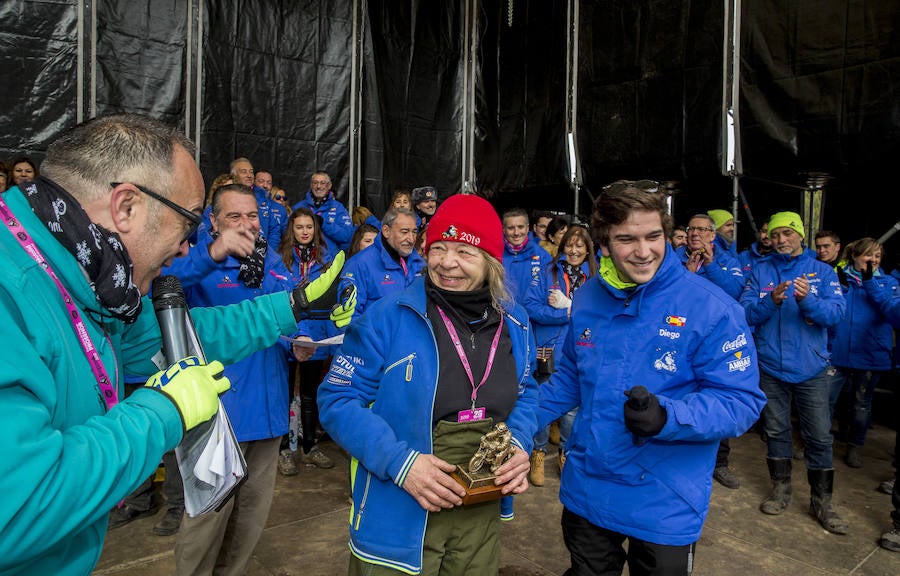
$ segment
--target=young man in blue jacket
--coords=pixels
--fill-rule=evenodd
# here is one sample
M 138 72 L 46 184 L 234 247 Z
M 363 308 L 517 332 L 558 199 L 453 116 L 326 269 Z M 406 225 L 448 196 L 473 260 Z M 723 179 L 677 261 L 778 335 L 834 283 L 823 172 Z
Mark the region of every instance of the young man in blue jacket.
M 791 500 L 792 437 L 791 410 L 792 401 L 796 406 L 804 440 L 807 475 L 811 490 L 810 512 L 827 531 L 837 534 L 847 534 L 848 526 L 832 508 L 833 480 L 831 418 L 829 395 L 831 366 L 827 330 L 844 319 L 846 304 L 835 271 L 804 247 L 805 230 L 801 217 L 793 212 L 778 212 L 771 216 L 767 227 L 775 250 L 769 257 L 760 261 L 750 274 L 740 302 L 746 311 L 748 321 L 754 328 L 754 337 L 759 353 L 761 372 L 760 385 L 768 398 L 763 417 L 768 446 L 767 463 L 773 485 L 772 495 L 759 506 L 765 514 L 777 515 L 784 512 Z
M 599 275 L 588 280 L 574 296 L 570 326 L 555 372 L 540 389 L 539 428 L 575 407 L 579 408 L 567 447 L 569 453 L 561 477 L 560 499 L 563 504 L 563 536 L 571 554 L 572 567 L 566 574 L 577 576 L 621 572 L 627 560 L 630 575 L 690 574 L 693 555 L 708 509 L 716 451 L 721 439 L 742 435 L 757 418 L 766 400 L 759 388 L 756 352 L 743 311 L 733 297 L 685 268 L 667 242 L 672 223 L 666 207 L 666 198 L 653 181 L 618 181 L 604 188 L 594 207 L 592 225 L 602 253 Z

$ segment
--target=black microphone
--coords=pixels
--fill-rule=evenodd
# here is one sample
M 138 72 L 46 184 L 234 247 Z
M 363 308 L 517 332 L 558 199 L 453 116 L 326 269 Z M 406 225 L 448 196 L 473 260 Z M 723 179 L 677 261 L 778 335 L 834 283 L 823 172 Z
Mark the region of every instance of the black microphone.
M 185 296 L 179 279 L 173 275 L 163 275 L 154 279 L 152 283 L 152 302 L 160 328 L 162 339 L 162 347 L 166 360 L 169 365 L 191 355 L 186 328 L 188 316 Z

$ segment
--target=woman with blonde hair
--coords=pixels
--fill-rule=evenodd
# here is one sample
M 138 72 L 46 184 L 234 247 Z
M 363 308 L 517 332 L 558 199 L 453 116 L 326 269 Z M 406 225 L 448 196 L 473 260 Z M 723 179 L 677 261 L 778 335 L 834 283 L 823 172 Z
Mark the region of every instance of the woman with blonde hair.
M 537 386 L 531 372 L 534 362 L 533 338 L 525 309 L 511 300 L 504 286 L 502 226 L 490 203 L 476 196 L 458 194 L 444 202 L 429 222 L 425 245 L 427 271 L 402 292 L 378 301 L 350 324 L 343 343 L 319 391 L 320 417 L 327 432 L 353 457 L 349 573 L 497 574 L 499 569 L 500 516 L 511 517 L 510 499 L 463 504 L 464 489 L 451 475 L 458 463 L 468 463 L 480 445 L 482 437 L 503 422 L 511 433 L 512 455 L 494 472 L 504 497 L 527 490 L 528 457 L 535 428 Z
M 279 186 L 273 185 L 268 194 L 270 199 L 275 202 L 283 206 L 286 209 L 288 217 L 291 213 L 292 209 L 290 205 L 287 200 L 287 194 L 285 190 Z

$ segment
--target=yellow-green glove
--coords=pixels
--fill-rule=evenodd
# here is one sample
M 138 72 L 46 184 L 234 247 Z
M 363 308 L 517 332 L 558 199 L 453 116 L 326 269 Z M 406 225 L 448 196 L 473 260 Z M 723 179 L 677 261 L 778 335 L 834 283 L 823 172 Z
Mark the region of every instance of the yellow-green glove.
M 298 285 L 292 292 L 292 306 L 295 318 L 298 322 L 304 318 L 315 317 L 327 318 L 332 315 L 332 311 L 338 304 L 338 278 L 345 261 L 345 254 L 341 250 L 335 257 L 329 268 L 314 281 Z M 353 305 L 355 308 L 355 296 Z
M 164 370 L 158 372 L 147 381 L 146 386 L 156 390 L 167 396 L 177 407 L 181 416 L 185 431 L 189 430 L 213 417 L 217 412 L 219 405 L 218 395 L 230 389 L 230 381 L 224 375 L 224 367 L 218 360 L 204 365 L 198 357 L 190 356 L 179 361 Z

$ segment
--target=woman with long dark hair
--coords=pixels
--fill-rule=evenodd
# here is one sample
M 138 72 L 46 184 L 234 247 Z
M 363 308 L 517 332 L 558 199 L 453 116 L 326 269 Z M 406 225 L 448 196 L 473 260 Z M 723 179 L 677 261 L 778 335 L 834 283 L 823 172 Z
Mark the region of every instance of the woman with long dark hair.
M 298 455 L 303 463 L 321 468 L 330 468 L 335 465 L 330 458 L 317 447 L 318 414 L 316 404 L 316 393 L 327 363 L 335 347 L 323 346 L 314 349 L 307 360 L 298 362 L 295 368 L 289 371 L 290 398 L 294 397 L 299 385 L 300 412 L 298 416 L 302 435 L 299 439 L 300 449 Z M 285 264 L 291 272 L 294 282 L 303 283 L 313 281 L 329 267 L 331 258 L 321 230 L 320 218 L 307 208 L 299 207 L 292 211 L 288 219 L 286 230 L 279 246 L 279 251 Z M 340 334 L 339 330 L 327 318 L 302 321 L 299 328 L 307 333 L 302 338 L 316 341 Z M 279 459 L 279 469 L 283 475 L 293 475 L 297 472 L 292 452 L 289 448 L 289 438 L 284 438 Z

